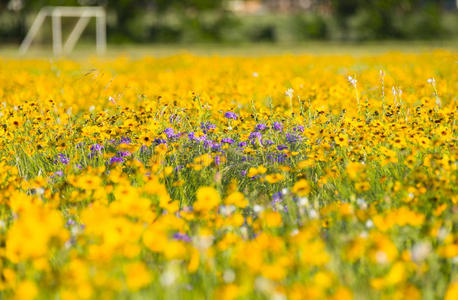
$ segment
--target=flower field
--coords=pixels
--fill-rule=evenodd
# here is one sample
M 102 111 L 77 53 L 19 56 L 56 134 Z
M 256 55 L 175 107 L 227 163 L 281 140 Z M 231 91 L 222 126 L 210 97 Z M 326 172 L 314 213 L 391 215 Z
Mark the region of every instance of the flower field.
M 68 60 L 0 59 L 0 299 L 416 299 L 458 299 L 458 234 L 457 135 L 458 55 L 441 50 L 419 54 L 392 53 L 362 56 L 332 56 L 208 57 L 183 54 L 161 58 L 128 58 Z

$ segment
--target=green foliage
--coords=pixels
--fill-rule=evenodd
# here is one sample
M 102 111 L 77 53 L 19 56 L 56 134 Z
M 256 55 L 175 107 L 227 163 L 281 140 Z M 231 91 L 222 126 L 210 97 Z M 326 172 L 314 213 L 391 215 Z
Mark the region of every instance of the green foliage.
M 353 41 L 395 39 L 445 39 L 458 37 L 457 11 L 444 12 L 444 1 L 421 0 L 328 0 L 331 11 L 327 15 L 313 9 L 306 12 L 296 12 L 285 15 L 272 12 L 260 15 L 236 15 L 225 9 L 225 0 L 109 0 L 33 0 L 24 2 L 24 8 L 18 12 L 8 11 L 7 1 L 0 2 L 0 16 L 1 20 L 0 37 L 1 41 L 21 41 L 27 29 L 26 16 L 32 16 L 39 8 L 49 5 L 104 5 L 108 12 L 108 40 L 113 43 L 133 42 L 137 43 L 148 42 L 223 42 L 227 43 L 268 41 L 273 42 L 295 42 L 328 39 L 332 40 Z

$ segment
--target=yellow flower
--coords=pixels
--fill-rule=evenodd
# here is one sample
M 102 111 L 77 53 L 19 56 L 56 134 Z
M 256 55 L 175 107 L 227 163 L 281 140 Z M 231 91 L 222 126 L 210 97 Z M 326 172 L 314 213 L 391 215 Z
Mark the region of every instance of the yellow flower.
M 36 298 L 38 294 L 38 289 L 36 285 L 33 281 L 27 280 L 19 283 L 15 290 L 15 299 L 22 300 L 31 300 Z
M 151 276 L 146 267 L 143 263 L 139 262 L 134 262 L 125 266 L 125 275 L 127 286 L 130 291 L 136 291 L 148 285 L 152 281 Z
M 284 178 L 285 177 L 281 174 L 278 173 L 274 174 L 270 174 L 265 176 L 266 181 L 271 184 L 276 183 L 283 180 Z
M 309 182 L 304 179 L 301 179 L 295 183 L 292 189 L 292 192 L 297 195 L 301 197 L 306 196 L 310 193 L 310 186 Z
M 200 187 L 197 191 L 196 196 L 197 200 L 195 202 L 193 206 L 195 211 L 200 212 L 207 212 L 214 209 L 219 205 L 221 201 L 220 197 L 218 193 L 214 188 L 210 187 Z
M 267 227 L 271 228 L 274 227 L 280 227 L 282 224 L 282 219 L 281 215 L 277 212 L 266 212 L 263 214 L 263 218 Z
M 447 289 L 444 300 L 453 300 L 458 299 L 458 281 L 455 281 L 450 284 Z

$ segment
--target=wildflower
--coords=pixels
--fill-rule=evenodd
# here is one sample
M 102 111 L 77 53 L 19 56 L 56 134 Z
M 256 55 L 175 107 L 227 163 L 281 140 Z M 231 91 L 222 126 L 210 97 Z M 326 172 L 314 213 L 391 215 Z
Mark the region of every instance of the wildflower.
M 255 131 L 258 132 L 263 131 L 267 129 L 267 126 L 265 124 L 261 123 L 259 124 L 257 124 L 255 128 Z
M 224 118 L 230 119 L 237 120 L 237 115 L 233 112 L 226 112 L 224 116 L 226 117 Z
M 144 264 L 139 262 L 135 262 L 130 264 L 125 267 L 125 273 L 127 285 L 130 291 L 136 291 L 143 287 L 147 286 L 151 281 L 151 277 L 147 269 Z
M 194 209 L 199 212 L 206 212 L 210 211 L 214 209 L 219 205 L 220 201 L 220 197 L 218 193 L 214 188 L 210 187 L 200 187 L 197 191 L 196 197 L 197 199 L 195 203 L 194 204 Z
M 283 126 L 282 124 L 278 122 L 274 122 L 272 126 L 272 129 L 279 131 L 283 130 Z
M 310 192 L 310 184 L 305 179 L 301 179 L 295 183 L 292 189 L 292 192 L 297 195 L 301 197 L 307 196 Z
M 290 88 L 286 90 L 285 95 L 291 98 L 293 97 L 294 91 L 292 88 Z

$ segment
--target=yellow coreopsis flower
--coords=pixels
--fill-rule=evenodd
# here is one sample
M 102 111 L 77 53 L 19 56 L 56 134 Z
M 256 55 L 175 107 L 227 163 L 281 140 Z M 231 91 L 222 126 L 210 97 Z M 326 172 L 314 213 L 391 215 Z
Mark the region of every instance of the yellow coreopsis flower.
M 214 188 L 210 187 L 202 187 L 197 190 L 196 197 L 197 198 L 195 204 L 194 202 L 194 207 L 195 211 L 200 212 L 207 212 L 214 209 L 220 204 L 221 200 L 219 194 Z

